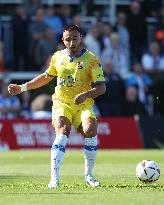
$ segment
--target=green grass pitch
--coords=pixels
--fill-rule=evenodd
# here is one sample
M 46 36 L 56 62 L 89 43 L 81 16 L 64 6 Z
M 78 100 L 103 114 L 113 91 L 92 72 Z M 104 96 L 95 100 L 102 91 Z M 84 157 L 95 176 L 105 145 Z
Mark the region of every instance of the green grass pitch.
M 49 190 L 47 186 L 50 176 L 50 150 L 45 150 L 43 151 L 39 150 L 37 151 L 18 151 L 0 152 L 0 205 L 52 205 L 50 204 L 59 205 L 120 205 L 160 205 L 164 204 L 164 150 L 116 150 L 100 151 L 98 152 L 96 165 L 94 171 L 95 177 L 102 182 L 102 186 L 97 188 L 88 187 L 84 182 L 84 163 L 82 151 L 66 151 L 64 162 L 61 171 L 61 186 L 56 190 Z M 135 174 L 135 166 L 143 159 L 151 159 L 155 161 L 160 165 L 161 171 L 160 179 L 156 182 L 151 184 L 143 184 L 136 179 Z

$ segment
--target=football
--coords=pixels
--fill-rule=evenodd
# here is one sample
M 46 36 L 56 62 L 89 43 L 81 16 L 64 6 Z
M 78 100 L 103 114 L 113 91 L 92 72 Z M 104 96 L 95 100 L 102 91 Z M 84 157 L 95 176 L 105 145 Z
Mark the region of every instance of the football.
M 136 170 L 136 175 L 139 180 L 146 183 L 150 183 L 158 180 L 160 176 L 160 168 L 157 163 L 152 160 L 144 160 L 142 161 L 137 165 Z

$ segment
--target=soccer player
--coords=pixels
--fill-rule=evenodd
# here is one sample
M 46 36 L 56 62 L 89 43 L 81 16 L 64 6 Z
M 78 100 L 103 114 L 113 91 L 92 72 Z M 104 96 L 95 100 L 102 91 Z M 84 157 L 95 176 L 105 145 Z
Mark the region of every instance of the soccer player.
M 11 95 L 16 95 L 28 90 L 36 89 L 48 83 L 57 75 L 57 85 L 55 89 L 55 92 L 52 97 L 53 102 L 52 111 L 52 125 L 54 125 L 56 137 L 51 149 L 51 179 L 48 185 L 49 188 L 57 188 L 59 185 L 59 171 L 64 157 L 65 149 L 71 129 L 71 124 L 73 124 L 84 137 L 84 148 L 85 170 L 85 181 L 92 187 L 100 186 L 100 182 L 96 180 L 92 174 L 93 169 L 96 157 L 97 143 L 97 124 L 96 117 L 92 109 L 94 103 L 93 98 L 103 94 L 106 90 L 105 81 L 100 63 L 96 56 L 82 46 L 82 37 L 80 28 L 75 25 L 70 25 L 65 28 L 63 32 L 63 37 L 62 39 L 66 49 L 54 53 L 51 60 L 50 65 L 46 72 L 41 74 L 32 80 L 21 85 L 11 84 L 8 86 L 8 90 Z

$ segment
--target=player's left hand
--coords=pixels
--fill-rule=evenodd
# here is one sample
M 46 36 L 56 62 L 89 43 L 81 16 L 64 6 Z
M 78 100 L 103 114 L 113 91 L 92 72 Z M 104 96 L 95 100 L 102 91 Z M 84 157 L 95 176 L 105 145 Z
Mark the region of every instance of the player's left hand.
M 75 98 L 74 103 L 78 105 L 79 104 L 83 103 L 86 99 L 87 98 L 85 93 L 80 93 L 82 94 L 78 94 Z

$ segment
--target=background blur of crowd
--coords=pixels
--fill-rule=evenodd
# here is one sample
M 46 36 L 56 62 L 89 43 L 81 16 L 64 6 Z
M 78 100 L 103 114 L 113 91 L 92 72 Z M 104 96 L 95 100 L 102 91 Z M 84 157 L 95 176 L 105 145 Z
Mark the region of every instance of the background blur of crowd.
M 50 4 L 37 0 L 25 0 L 24 4 L 8 5 L 3 6 L 3 17 L 10 16 L 10 34 L 12 41 L 11 45 L 5 38 L 5 32 L 0 25 L 0 71 L 1 75 L 0 110 L 0 119 L 20 117 L 27 118 L 51 118 L 51 94 L 54 90 L 55 79 L 50 85 L 41 90 L 23 93 L 19 96 L 10 96 L 7 92 L 7 85 L 10 81 L 13 83 L 22 83 L 26 81 L 25 76 L 23 81 L 20 79 L 15 80 L 8 77 L 9 73 L 14 72 L 18 74 L 21 72 L 44 72 L 48 66 L 51 57 L 53 53 L 64 48 L 61 40 L 63 28 L 67 25 L 71 24 L 75 24 L 81 27 L 83 32 L 83 42 L 84 46 L 100 58 L 103 67 L 106 80 L 107 90 L 105 94 L 95 99 L 95 111 L 98 116 L 107 116 L 111 117 L 115 116 L 154 115 L 159 115 L 164 114 L 164 2 L 161 0 L 139 0 L 131 1 L 125 6 L 119 5 L 116 10 L 116 15 L 109 18 L 112 10 L 106 9 L 107 6 L 102 7 L 96 4 L 94 0 L 79 1 L 80 3 L 76 5 L 69 4 L 54 4 Z M 89 16 L 90 22 L 86 21 Z M 2 25 L 2 17 L 0 23 Z

